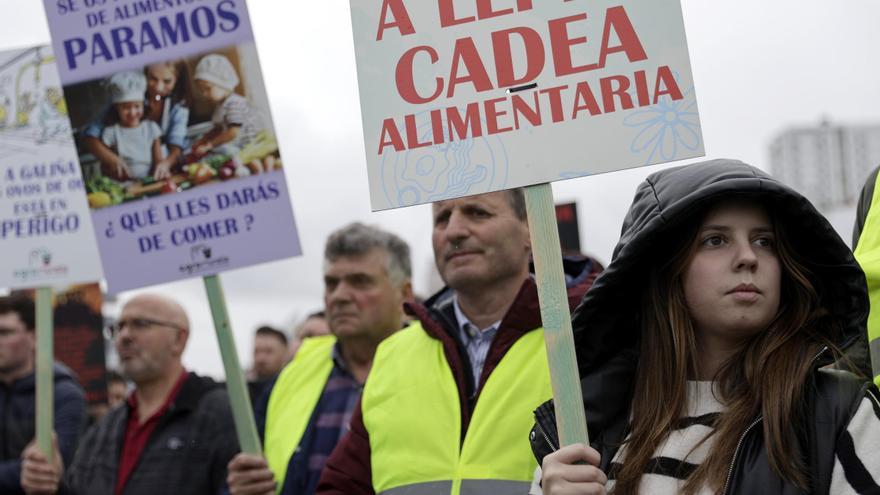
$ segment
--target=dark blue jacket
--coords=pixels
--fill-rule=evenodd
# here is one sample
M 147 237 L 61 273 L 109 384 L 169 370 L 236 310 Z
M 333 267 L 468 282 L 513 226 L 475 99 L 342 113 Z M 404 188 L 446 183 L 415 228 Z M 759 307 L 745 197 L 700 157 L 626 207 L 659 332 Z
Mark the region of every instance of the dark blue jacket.
M 22 494 L 20 483 L 21 460 L 20 455 L 29 442 L 35 438 L 35 374 L 31 374 L 17 380 L 10 385 L 0 382 L 0 493 L 5 495 Z M 54 428 L 57 434 L 59 446 L 65 466 L 71 462 L 78 440 L 86 421 L 85 396 L 83 390 L 69 369 L 60 363 L 56 363 L 54 369 Z

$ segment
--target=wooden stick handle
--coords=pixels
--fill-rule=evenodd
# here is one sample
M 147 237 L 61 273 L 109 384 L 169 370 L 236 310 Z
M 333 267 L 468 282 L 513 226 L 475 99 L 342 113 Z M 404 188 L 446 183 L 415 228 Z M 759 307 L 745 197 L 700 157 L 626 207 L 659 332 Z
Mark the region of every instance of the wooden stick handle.
M 226 376 L 226 383 L 241 451 L 245 453 L 260 455 L 262 451 L 244 375 L 240 365 L 221 285 L 217 275 L 204 276 L 204 281 L 211 309 Z
M 36 434 L 38 447 L 51 463 L 53 455 L 52 437 L 54 410 L 53 402 L 54 390 L 54 374 L 53 363 L 54 359 L 53 338 L 53 290 L 47 286 L 36 289 L 36 417 Z
M 589 444 L 589 440 L 577 364 L 563 268 L 561 251 L 552 190 L 549 183 L 525 187 L 525 191 L 534 265 L 553 391 L 560 445 L 579 443 Z

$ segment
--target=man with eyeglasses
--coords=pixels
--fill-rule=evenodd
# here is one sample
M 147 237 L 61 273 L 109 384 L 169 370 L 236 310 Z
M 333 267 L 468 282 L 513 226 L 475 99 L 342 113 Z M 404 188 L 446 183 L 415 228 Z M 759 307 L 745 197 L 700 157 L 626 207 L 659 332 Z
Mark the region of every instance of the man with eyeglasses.
M 107 328 L 107 336 L 112 338 L 119 356 L 122 372 L 136 387 L 123 406 L 113 410 L 86 433 L 72 463 L 64 475 L 62 492 L 93 495 L 217 494 L 224 486 L 227 462 L 239 451 L 227 395 L 221 386 L 209 378 L 184 370 L 181 359 L 189 334 L 189 320 L 183 308 L 170 298 L 153 294 L 143 294 L 133 298 L 124 305 L 119 320 Z M 28 448 L 25 458 L 22 475 L 32 493 L 55 493 L 59 486 L 52 482 L 61 466 L 50 466 L 36 448 Z
M 35 314 L 33 301 L 23 296 L 0 297 L 0 494 L 23 494 L 20 477 L 22 452 L 35 436 L 35 344 Z M 54 428 L 61 457 L 67 462 L 71 460 L 86 416 L 84 394 L 83 390 L 68 369 L 59 363 L 54 366 Z

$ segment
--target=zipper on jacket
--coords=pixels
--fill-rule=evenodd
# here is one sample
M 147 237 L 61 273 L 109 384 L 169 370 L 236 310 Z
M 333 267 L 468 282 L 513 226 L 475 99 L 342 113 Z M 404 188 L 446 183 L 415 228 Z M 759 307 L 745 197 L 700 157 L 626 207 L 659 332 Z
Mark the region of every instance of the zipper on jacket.
M 725 495 L 731 479 L 737 457 L 742 444 L 748 432 L 762 420 L 762 416 L 760 416 L 752 422 L 742 434 L 738 442 L 731 461 L 728 473 L 721 494 Z M 824 346 L 813 358 L 811 361 L 814 363 L 827 351 L 828 347 Z
M 828 347 L 827 346 L 823 346 L 823 348 L 815 355 L 811 361 L 811 362 L 815 363 L 828 349 Z
M 559 449 L 553 444 L 545 430 L 539 421 L 535 423 L 538 430 L 541 435 L 545 441 L 551 449 L 554 452 Z
M 721 494 L 724 495 L 727 493 L 727 489 L 734 469 L 736 460 L 740 449 L 745 438 L 751 429 L 755 426 L 762 421 L 762 416 L 760 416 L 752 422 L 741 435 L 738 442 L 733 455 L 730 465 L 727 477 L 724 484 Z

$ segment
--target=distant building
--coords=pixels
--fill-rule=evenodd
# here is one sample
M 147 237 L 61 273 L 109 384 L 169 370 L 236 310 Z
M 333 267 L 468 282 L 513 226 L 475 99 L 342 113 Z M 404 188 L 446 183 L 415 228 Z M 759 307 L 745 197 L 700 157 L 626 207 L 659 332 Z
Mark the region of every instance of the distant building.
M 833 125 L 824 122 L 819 126 L 788 129 L 779 135 L 770 146 L 770 158 L 771 174 L 805 195 L 820 209 L 825 209 L 855 204 L 865 180 L 873 168 L 880 164 L 880 125 L 843 126 Z

